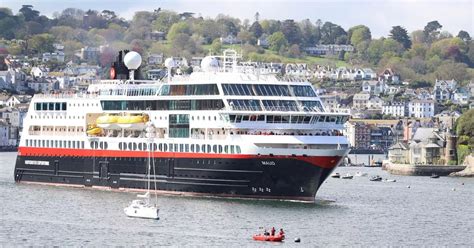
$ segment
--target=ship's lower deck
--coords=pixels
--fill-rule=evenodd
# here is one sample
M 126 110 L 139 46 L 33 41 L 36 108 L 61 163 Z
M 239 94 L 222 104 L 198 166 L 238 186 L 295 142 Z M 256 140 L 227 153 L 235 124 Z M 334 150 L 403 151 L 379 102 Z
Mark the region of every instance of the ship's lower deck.
M 266 156 L 238 155 L 222 157 L 212 156 L 207 157 L 202 154 L 198 156 L 165 156 L 155 153 L 151 161 L 151 187 L 160 191 L 171 192 L 180 192 L 199 195 L 277 199 L 307 201 L 314 201 L 315 194 L 324 181 L 341 160 L 341 156 L 308 157 L 298 156 Z M 95 186 L 116 189 L 147 189 L 147 177 L 148 157 L 128 156 L 124 153 L 122 157 L 92 156 L 57 156 L 53 152 L 49 155 L 18 154 L 15 171 L 15 181 L 73 185 L 89 187 Z M 152 175 L 155 167 L 156 176 Z

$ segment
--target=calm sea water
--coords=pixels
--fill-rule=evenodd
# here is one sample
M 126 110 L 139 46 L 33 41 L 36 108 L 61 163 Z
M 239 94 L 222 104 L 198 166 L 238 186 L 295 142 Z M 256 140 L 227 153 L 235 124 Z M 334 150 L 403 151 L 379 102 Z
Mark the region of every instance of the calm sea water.
M 272 201 L 218 199 L 159 196 L 160 221 L 133 219 L 124 216 L 123 209 L 136 194 L 61 187 L 17 184 L 13 180 L 13 172 L 16 153 L 0 153 L 0 246 L 50 246 L 54 245 L 69 246 L 199 246 L 206 247 L 225 246 L 236 247 L 289 246 L 311 247 L 344 246 L 474 246 L 474 178 L 442 178 L 390 176 L 379 168 L 337 168 L 341 174 L 363 171 L 373 175 L 378 174 L 384 177 L 396 179 L 397 183 L 370 182 L 367 177 L 356 177 L 352 180 L 329 178 L 317 194 L 317 203 L 312 204 Z M 285 228 L 288 240 L 283 244 L 262 243 L 251 240 L 251 235 L 259 231 L 261 226 Z M 298 244 L 293 241 L 298 236 L 302 242 Z

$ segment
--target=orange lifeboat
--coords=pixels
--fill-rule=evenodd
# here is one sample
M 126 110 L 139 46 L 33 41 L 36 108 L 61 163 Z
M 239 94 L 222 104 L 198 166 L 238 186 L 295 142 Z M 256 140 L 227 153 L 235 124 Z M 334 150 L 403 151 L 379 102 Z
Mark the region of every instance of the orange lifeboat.
M 285 238 L 285 235 L 278 235 L 280 234 L 274 235 L 269 235 L 255 234 L 257 235 L 253 235 L 253 240 L 260 241 L 278 242 L 282 242 Z

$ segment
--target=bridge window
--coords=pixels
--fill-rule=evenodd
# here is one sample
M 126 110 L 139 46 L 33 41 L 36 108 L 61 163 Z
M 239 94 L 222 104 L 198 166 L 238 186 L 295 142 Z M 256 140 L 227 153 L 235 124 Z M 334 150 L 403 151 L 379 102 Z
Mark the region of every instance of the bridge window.
M 222 84 L 223 90 L 225 95 L 237 95 L 254 96 L 255 94 L 252 88 L 252 85 L 246 84 Z
M 185 85 L 180 84 L 178 85 L 163 85 L 159 91 L 159 95 L 165 95 L 165 96 L 169 95 L 173 96 L 184 95 L 219 95 L 219 92 L 216 84 L 205 84 Z
M 303 97 L 316 97 L 316 95 L 312 87 L 310 86 L 309 86 L 291 85 L 290 87 L 292 91 L 294 96 Z
M 322 112 L 324 111 L 321 103 L 319 102 L 321 101 L 301 101 L 302 106 L 304 111 L 318 112 Z
M 254 111 L 261 111 L 261 108 L 258 100 L 243 100 L 233 99 L 229 99 L 228 102 L 231 109 L 234 110 Z
M 259 96 L 290 96 L 289 90 L 288 86 L 284 85 L 254 85 L 256 91 Z
M 271 111 L 298 111 L 298 107 L 295 101 L 287 100 L 262 100 L 262 102 L 266 110 Z

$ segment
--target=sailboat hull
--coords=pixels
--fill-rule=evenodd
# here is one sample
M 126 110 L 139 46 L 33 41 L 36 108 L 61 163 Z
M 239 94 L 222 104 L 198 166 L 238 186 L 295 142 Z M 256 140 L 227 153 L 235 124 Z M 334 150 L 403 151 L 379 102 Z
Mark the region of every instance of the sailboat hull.
M 159 219 L 159 210 L 157 207 L 151 206 L 144 206 L 138 207 L 140 206 L 134 206 L 133 204 L 123 209 L 124 213 L 129 217 L 137 218 L 154 219 Z

